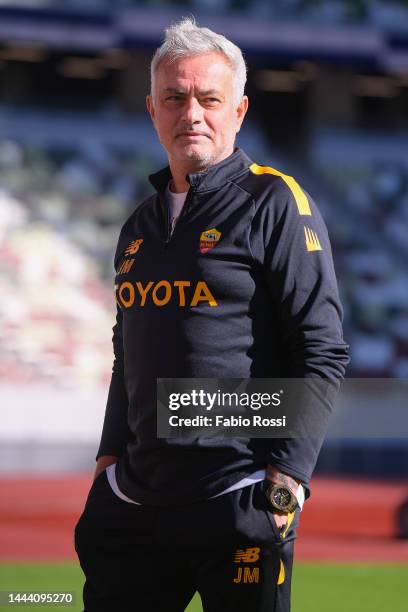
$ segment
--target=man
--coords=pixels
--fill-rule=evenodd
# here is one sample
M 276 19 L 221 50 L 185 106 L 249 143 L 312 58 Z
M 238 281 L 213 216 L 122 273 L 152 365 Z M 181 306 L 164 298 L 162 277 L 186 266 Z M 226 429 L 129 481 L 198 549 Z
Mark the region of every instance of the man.
M 267 439 L 195 437 L 158 439 L 156 435 L 156 379 L 163 377 L 207 378 L 324 377 L 337 380 L 343 376 L 348 357 L 341 330 L 341 311 L 326 229 L 313 202 L 292 178 L 254 162 L 233 145 L 249 104 L 244 92 L 247 70 L 240 50 L 227 39 L 186 19 L 166 30 L 166 39 L 154 56 L 147 107 L 160 140 L 168 155 L 169 167 L 149 177 L 157 193 L 140 204 L 122 228 L 115 257 L 117 316 L 113 339 L 115 358 L 94 482 L 76 530 L 76 548 L 86 578 L 84 593 L 85 611 L 183 611 L 197 589 L 206 611 L 289 611 L 290 589 L 294 537 L 299 514 L 322 439 Z

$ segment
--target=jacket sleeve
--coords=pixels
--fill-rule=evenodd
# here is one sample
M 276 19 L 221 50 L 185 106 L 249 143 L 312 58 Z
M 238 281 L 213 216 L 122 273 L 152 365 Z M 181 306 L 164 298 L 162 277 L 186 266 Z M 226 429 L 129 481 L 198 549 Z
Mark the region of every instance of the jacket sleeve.
M 280 333 L 280 346 L 284 347 L 286 364 L 284 376 L 288 378 L 319 378 L 328 380 L 331 384 L 326 386 L 319 415 L 321 420 L 316 437 L 274 439 L 265 461 L 307 485 L 314 469 L 329 421 L 336 396 L 348 362 L 348 347 L 343 340 L 342 329 L 342 312 L 327 229 L 312 199 L 301 192 L 307 203 L 301 207 L 290 189 L 282 185 L 270 198 L 263 212 L 258 217 L 258 230 L 256 236 L 259 252 L 265 272 L 267 285 L 277 314 Z
M 124 375 L 123 341 L 122 330 L 122 313 L 119 307 L 117 307 L 116 325 L 113 328 L 113 340 L 114 358 L 112 374 L 109 390 L 101 439 L 96 459 L 103 455 L 111 455 L 120 457 L 124 453 L 127 443 L 131 438 L 131 432 L 128 426 L 128 398 L 125 384 Z

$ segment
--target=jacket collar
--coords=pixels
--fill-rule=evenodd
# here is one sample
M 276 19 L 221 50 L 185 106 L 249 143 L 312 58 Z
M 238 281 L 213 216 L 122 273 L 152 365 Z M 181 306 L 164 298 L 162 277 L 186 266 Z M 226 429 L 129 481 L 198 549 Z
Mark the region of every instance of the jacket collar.
M 253 162 L 240 148 L 236 148 L 232 154 L 220 162 L 212 166 L 205 172 L 194 173 L 186 175 L 186 179 L 193 188 L 198 192 L 208 191 L 217 189 L 223 186 L 229 181 L 246 171 Z M 155 189 L 160 193 L 164 192 L 169 181 L 172 177 L 169 165 L 158 172 L 150 175 L 149 180 Z

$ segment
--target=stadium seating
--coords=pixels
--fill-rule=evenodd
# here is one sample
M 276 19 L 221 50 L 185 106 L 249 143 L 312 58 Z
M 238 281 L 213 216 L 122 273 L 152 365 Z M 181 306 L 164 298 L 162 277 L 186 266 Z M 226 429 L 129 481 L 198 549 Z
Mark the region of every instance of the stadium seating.
M 64 116 L 52 115 L 39 117 L 27 111 L 18 118 L 19 131 L 7 138 L 0 141 L 0 330 L 0 379 L 17 382 L 50 381 L 57 385 L 73 386 L 106 385 L 109 378 L 112 359 L 110 335 L 115 309 L 113 294 L 113 256 L 120 227 L 137 202 L 152 190 L 146 176 L 162 165 L 164 158 L 153 143 L 154 136 L 146 118 L 138 117 L 135 124 L 127 126 L 123 119 L 122 134 L 132 133 L 134 147 L 125 139 L 120 142 L 118 129 L 111 129 L 117 140 L 109 141 L 109 124 L 99 131 L 105 138 L 94 139 L 88 136 L 103 119 L 89 118 L 89 131 L 85 117 L 72 115 L 68 124 Z M 408 173 L 404 166 L 381 162 L 363 152 L 360 160 L 341 159 L 339 139 L 333 134 L 335 159 L 330 158 L 330 137 L 315 141 L 312 147 L 312 164 L 297 171 L 296 166 L 270 149 L 258 127 L 252 123 L 242 130 L 240 145 L 259 161 L 293 173 L 313 194 L 327 222 L 331 236 L 346 318 L 346 337 L 352 346 L 352 360 L 349 373 L 355 376 L 385 376 L 406 377 L 408 372 L 408 281 L 405 264 L 408 248 L 406 229 L 408 217 Z M 354 147 L 344 145 L 343 150 L 357 149 L 358 134 L 350 132 Z M 48 140 L 35 135 L 47 133 L 47 125 L 52 126 Z M 364 228 L 364 232 L 356 231 L 356 223 Z

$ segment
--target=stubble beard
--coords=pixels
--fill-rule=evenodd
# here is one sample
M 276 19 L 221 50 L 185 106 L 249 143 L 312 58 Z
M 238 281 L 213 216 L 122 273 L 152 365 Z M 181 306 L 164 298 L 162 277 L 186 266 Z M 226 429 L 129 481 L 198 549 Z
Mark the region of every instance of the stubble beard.
M 214 155 L 207 153 L 196 151 L 192 151 L 190 152 L 186 152 L 184 156 L 183 156 L 185 161 L 194 162 L 194 166 L 199 170 L 205 170 L 214 163 Z
M 180 156 L 180 161 L 191 162 L 194 164 L 194 168 L 198 171 L 206 171 L 211 166 L 215 164 L 219 161 L 219 152 L 213 151 L 212 152 L 206 151 L 195 150 L 192 148 L 183 151 Z

